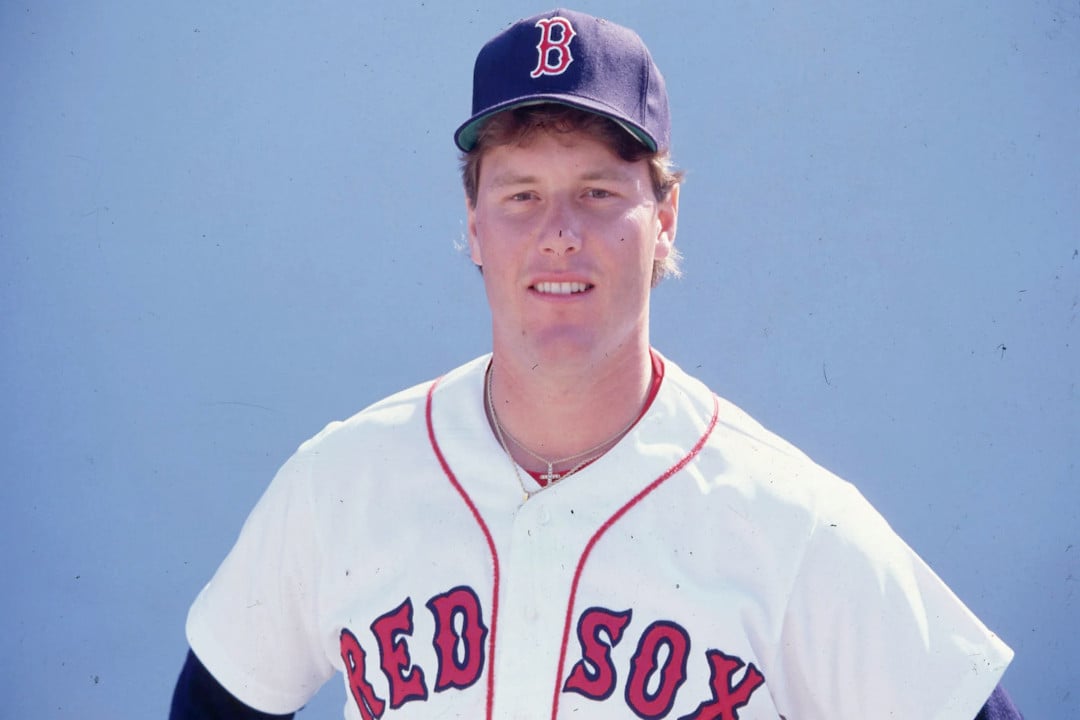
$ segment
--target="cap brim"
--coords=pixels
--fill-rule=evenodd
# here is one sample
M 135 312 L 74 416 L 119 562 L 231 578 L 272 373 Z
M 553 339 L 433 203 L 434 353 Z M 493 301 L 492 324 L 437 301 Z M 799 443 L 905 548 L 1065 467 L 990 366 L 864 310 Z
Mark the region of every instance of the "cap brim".
M 653 152 L 657 152 L 657 141 L 646 131 L 601 103 L 578 97 L 553 94 L 532 96 L 525 98 L 518 98 L 513 101 L 494 106 L 472 117 L 457 129 L 454 136 L 456 145 L 464 152 L 469 152 L 476 146 L 481 126 L 494 115 L 520 107 L 550 103 L 563 105 L 599 115 L 611 120 L 622 127 Z

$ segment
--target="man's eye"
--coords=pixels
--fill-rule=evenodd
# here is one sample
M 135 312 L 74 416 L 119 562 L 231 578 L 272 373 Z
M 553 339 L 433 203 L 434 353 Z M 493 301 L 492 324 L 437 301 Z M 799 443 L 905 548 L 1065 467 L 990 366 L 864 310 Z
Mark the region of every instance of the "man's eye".
M 520 192 L 514 194 L 510 196 L 510 199 L 514 201 L 524 201 L 528 200 L 532 198 L 532 194 L 529 192 Z
M 597 199 L 607 198 L 612 196 L 612 193 L 606 190 L 597 188 L 592 189 L 588 190 L 587 194 L 590 198 Z

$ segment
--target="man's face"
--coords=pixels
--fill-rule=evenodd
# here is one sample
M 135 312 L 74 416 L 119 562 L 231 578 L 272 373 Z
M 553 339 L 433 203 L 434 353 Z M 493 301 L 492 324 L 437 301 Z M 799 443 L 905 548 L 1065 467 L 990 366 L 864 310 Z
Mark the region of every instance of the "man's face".
M 622 350 L 647 348 L 649 295 L 653 262 L 669 255 L 675 237 L 678 188 L 664 201 L 656 201 L 646 160 L 628 163 L 612 152 L 606 144 L 586 134 L 539 132 L 522 145 L 497 146 L 484 152 L 475 207 L 467 205 L 470 250 L 473 261 L 481 266 L 493 319 L 495 353 L 512 352 L 537 363 L 612 359 Z

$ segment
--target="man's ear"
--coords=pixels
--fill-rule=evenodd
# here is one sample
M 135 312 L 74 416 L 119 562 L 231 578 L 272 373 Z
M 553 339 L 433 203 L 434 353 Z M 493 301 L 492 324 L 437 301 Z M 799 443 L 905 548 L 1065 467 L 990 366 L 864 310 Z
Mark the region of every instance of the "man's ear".
M 468 240 L 471 260 L 479 267 L 483 266 L 480 244 L 478 238 L 475 205 L 466 196 L 465 201 L 467 216 L 467 224 Z
M 658 202 L 658 233 L 654 259 L 659 260 L 666 259 L 673 249 L 677 228 L 680 184 L 675 184 L 665 199 Z

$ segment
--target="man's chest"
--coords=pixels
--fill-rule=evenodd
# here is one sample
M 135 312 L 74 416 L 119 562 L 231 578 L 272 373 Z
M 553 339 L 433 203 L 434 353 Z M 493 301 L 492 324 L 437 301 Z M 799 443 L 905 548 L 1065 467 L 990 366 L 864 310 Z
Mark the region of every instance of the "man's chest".
M 657 522 L 646 513 L 609 524 L 575 503 L 541 495 L 510 515 L 466 518 L 458 527 L 440 520 L 398 535 L 385 550 L 380 540 L 357 533 L 353 550 L 342 555 L 352 567 L 330 567 L 324 589 L 322 633 L 347 686 L 352 717 L 684 717 L 719 718 L 776 717 L 768 699 L 761 657 L 776 629 L 763 588 L 744 567 L 717 568 L 718 553 L 689 542 L 677 523 Z

